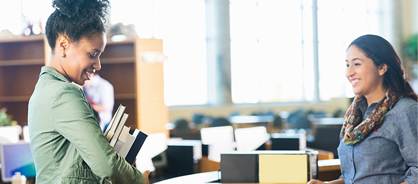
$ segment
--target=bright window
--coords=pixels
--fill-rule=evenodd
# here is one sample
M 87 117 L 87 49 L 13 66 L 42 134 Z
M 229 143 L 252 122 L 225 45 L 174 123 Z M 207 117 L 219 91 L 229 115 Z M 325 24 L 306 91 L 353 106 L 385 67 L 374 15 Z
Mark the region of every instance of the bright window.
M 112 23 L 121 22 L 125 24 L 134 24 L 139 37 L 142 38 L 154 38 L 163 39 L 163 46 L 164 54 L 169 57 L 164 63 L 165 102 L 167 106 L 180 105 L 200 105 L 207 104 L 207 89 L 206 44 L 206 23 L 205 4 L 204 0 L 183 0 L 179 1 L 167 0 L 143 0 L 139 1 L 129 0 L 113 0 L 112 5 Z M 126 16 L 128 11 L 130 16 Z M 133 6 L 125 6 L 129 4 Z
M 319 81 L 320 99 L 326 101 L 334 97 L 350 97 L 354 96 L 351 86 L 345 76 L 345 72 L 346 68 L 345 64 L 346 50 L 349 44 L 358 37 L 365 34 L 376 34 L 390 40 L 391 36 L 390 25 L 391 19 L 383 19 L 385 8 L 384 10 L 385 1 L 373 0 L 346 0 L 342 1 L 328 0 L 318 0 L 318 38 L 319 42 L 318 46 L 319 54 Z M 384 28 L 389 26 L 389 29 Z
M 293 0 L 289 1 L 277 0 L 230 0 L 231 73 L 231 90 L 233 103 L 259 103 L 309 101 L 319 100 L 326 101 L 336 97 L 353 97 L 352 89 L 345 77 L 345 52 L 349 43 L 359 36 L 366 34 L 379 34 L 393 44 L 395 33 L 393 1 L 377 0 Z M 203 105 L 208 103 L 208 81 L 206 44 L 206 21 L 205 0 L 111 0 L 111 16 L 110 23 L 134 24 L 139 38 L 156 38 L 164 40 L 164 54 L 169 58 L 164 62 L 165 98 L 166 104 L 170 106 L 187 105 Z M 41 21 L 45 25 L 46 20 L 52 11 L 50 0 L 34 0 L 10 1 L 0 0 L 0 4 L 8 6 L 0 6 L 0 17 L 7 17 L 0 20 L 0 30 L 7 29 L 17 35 L 22 34 L 22 19 L 26 16 L 28 20 L 34 22 Z M 319 96 L 315 95 L 315 90 L 319 90 Z M 314 41 L 317 35 L 318 44 Z M 317 12 L 317 18 L 312 14 Z M 318 54 L 318 61 L 314 59 Z M 313 52 L 318 49 L 318 53 Z
M 230 0 L 231 42 L 231 67 L 232 99 L 234 103 L 254 103 L 307 101 L 318 100 L 327 101 L 335 97 L 350 97 L 354 95 L 350 86 L 345 77 L 345 52 L 349 43 L 359 36 L 366 34 L 378 34 L 391 41 L 392 36 L 392 13 L 388 8 L 392 7 L 389 1 L 375 0 L 317 0 L 317 4 L 312 4 L 313 0 L 289 1 L 265 0 Z M 318 81 L 315 81 L 315 63 L 318 63 Z M 313 35 L 318 37 L 318 44 L 314 43 Z M 319 88 L 319 96 L 315 96 L 315 88 Z M 317 11 L 317 19 L 313 14 L 313 10 Z M 316 53 L 319 61 L 314 61 Z M 312 28 L 317 26 L 317 30 Z M 318 53 L 313 52 L 318 49 Z
M 299 101 L 312 100 L 314 87 L 313 73 L 312 40 L 312 33 L 311 6 L 310 1 L 288 1 L 266 0 L 230 0 L 231 52 L 231 67 L 232 99 L 234 103 L 253 103 Z

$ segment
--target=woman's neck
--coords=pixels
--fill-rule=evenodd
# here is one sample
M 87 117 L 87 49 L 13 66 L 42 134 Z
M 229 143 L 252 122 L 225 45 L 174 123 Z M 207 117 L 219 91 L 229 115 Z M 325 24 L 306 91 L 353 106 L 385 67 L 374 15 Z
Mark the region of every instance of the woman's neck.
M 387 90 L 387 88 L 382 86 L 379 86 L 377 91 L 376 89 L 372 94 L 365 95 L 366 100 L 367 98 L 368 107 L 373 103 L 378 102 L 385 97 Z
M 70 82 L 71 80 L 66 72 L 61 65 L 60 60 L 60 56 L 58 56 L 54 54 L 53 55 L 52 53 L 51 58 L 49 62 L 49 65 L 47 65 L 53 68 L 63 75 L 66 79 L 67 78 Z

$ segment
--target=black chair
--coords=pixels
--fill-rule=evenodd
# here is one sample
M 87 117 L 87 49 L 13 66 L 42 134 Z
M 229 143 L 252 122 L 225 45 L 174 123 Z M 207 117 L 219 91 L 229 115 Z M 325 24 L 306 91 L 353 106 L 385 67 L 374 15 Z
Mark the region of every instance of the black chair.
M 264 114 L 267 115 L 276 116 L 276 114 L 273 110 L 269 110 Z
M 302 116 L 298 118 L 297 118 L 294 124 L 295 124 L 295 128 L 298 129 L 310 129 L 311 127 L 311 123 L 306 116 Z
M 193 114 L 192 119 L 193 121 L 196 125 L 201 124 L 203 123 L 203 119 L 206 117 L 202 114 L 195 113 L 197 114 Z
M 279 116 L 275 116 L 273 122 L 273 127 L 276 128 L 283 128 L 283 121 L 281 117 Z
M 344 117 L 345 113 L 346 112 L 340 109 L 338 109 L 333 113 L 332 117 L 336 118 L 343 117 Z
M 194 155 L 194 147 L 189 145 L 168 145 L 168 147 L 166 151 L 167 161 L 167 167 L 163 167 L 164 178 L 170 178 L 182 176 L 196 173 L 198 168 L 195 163 L 195 161 L 193 157 Z
M 293 124 L 297 121 L 296 120 L 303 116 L 306 116 L 307 114 L 306 110 L 302 109 L 299 109 L 295 111 L 291 113 L 290 113 L 287 119 L 287 122 L 291 124 Z
M 176 132 L 187 132 L 188 130 L 188 124 L 189 124 L 187 120 L 183 118 L 179 118 L 181 119 L 178 119 L 174 121 L 175 129 Z
M 308 143 L 308 147 L 314 148 L 318 149 L 332 152 L 334 154 L 334 158 L 338 158 L 337 146 L 338 148 L 340 141 L 340 136 L 341 126 L 329 125 L 324 125 L 322 126 L 317 126 L 315 132 L 314 136 L 314 140 L 312 142 Z
M 261 111 L 257 111 L 250 114 L 252 116 L 260 116 L 265 114 Z
M 231 112 L 229 116 L 231 117 L 232 116 L 237 116 L 241 115 L 241 113 L 237 111 L 232 111 L 234 112 Z
M 221 117 L 217 117 L 219 118 L 215 118 L 212 122 L 211 127 L 226 126 L 230 126 L 231 124 L 228 119 Z

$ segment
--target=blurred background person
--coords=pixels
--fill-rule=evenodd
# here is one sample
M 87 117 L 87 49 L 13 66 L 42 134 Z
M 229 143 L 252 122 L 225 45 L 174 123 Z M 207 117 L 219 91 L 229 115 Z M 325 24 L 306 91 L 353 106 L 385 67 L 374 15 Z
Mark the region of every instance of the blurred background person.
M 97 74 L 92 74 L 92 78 L 90 81 L 86 81 L 84 87 L 83 85 L 84 92 L 88 101 L 90 102 L 92 107 L 94 111 L 96 111 L 98 115 L 98 119 L 100 123 L 100 126 L 103 132 L 111 120 L 114 103 L 114 89 L 112 84 L 106 80 L 102 78 Z

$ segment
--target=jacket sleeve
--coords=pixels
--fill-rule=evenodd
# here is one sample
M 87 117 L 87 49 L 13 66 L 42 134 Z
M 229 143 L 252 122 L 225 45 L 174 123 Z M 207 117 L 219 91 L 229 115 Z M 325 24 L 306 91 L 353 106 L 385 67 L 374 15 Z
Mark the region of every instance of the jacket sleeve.
M 53 97 L 51 114 L 53 119 L 55 130 L 58 132 L 74 145 L 79 154 L 90 168 L 94 174 L 100 177 L 101 183 L 145 183 L 144 175 L 118 155 L 110 145 L 102 133 L 97 121 L 94 116 L 91 106 L 85 98 L 81 88 L 72 84 L 70 85 L 66 85 L 63 90 L 58 90 L 57 94 Z
M 396 141 L 398 145 L 402 156 L 409 168 L 406 173 L 406 177 L 404 181 L 408 184 L 418 184 L 418 152 L 417 154 L 418 146 L 418 115 L 417 117 L 418 111 L 418 104 L 414 103 L 405 109 L 405 116 L 399 117 L 399 122 L 402 122 L 399 127 L 395 141 Z

